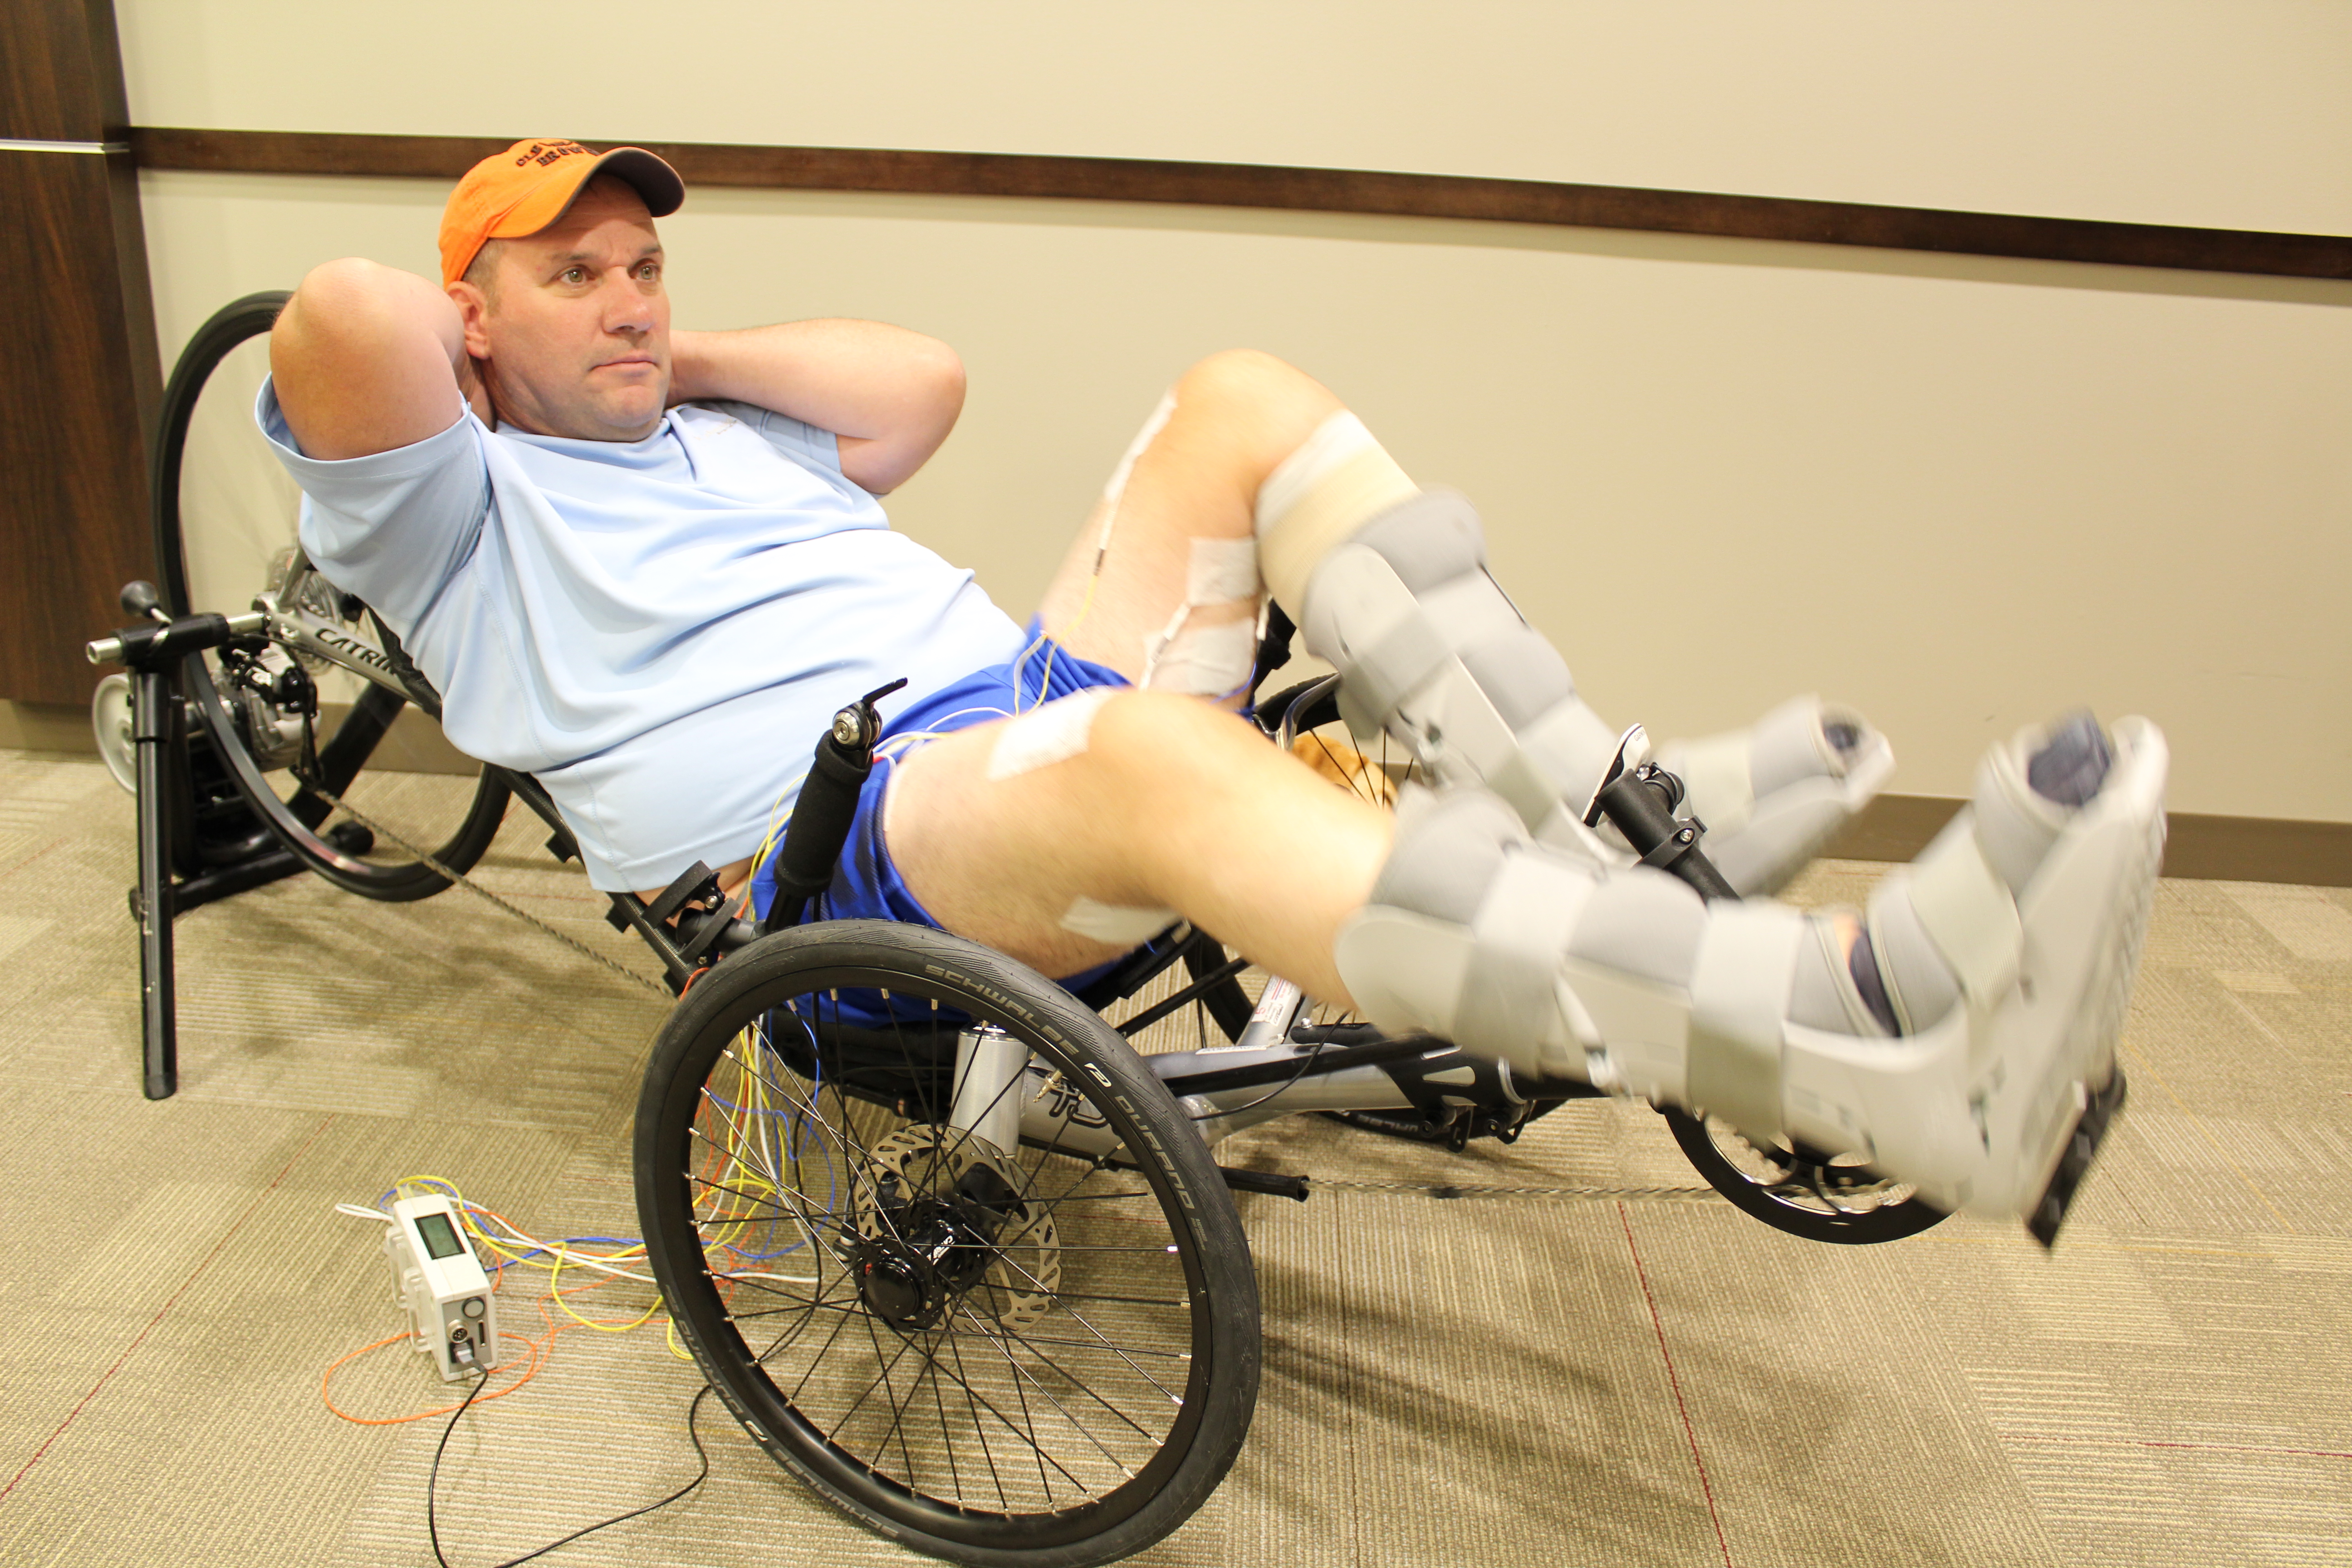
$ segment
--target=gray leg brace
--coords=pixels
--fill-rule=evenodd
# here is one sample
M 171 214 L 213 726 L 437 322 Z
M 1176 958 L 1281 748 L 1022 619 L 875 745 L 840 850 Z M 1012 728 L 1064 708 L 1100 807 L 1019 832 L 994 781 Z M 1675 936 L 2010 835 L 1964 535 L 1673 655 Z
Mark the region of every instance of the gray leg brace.
M 1859 1152 L 1941 1205 L 2019 1215 L 2045 1187 L 2075 1110 L 2107 1080 L 2161 850 L 2166 747 L 2152 725 L 2126 719 L 2086 799 L 2046 793 L 2041 760 L 2084 751 L 2080 726 L 2027 732 L 1987 757 L 1971 804 L 1913 865 L 1890 874 L 1873 895 L 1853 963 L 1837 920 L 1764 901 L 1705 903 L 1685 885 L 1653 869 L 1604 868 L 1532 840 L 1510 805 L 1482 789 L 1413 794 L 1399 815 L 1397 844 L 1367 906 L 1341 931 L 1336 958 L 1359 1006 L 1388 1029 L 1425 1029 L 1534 1074 L 1569 1077 L 1724 1118 L 1756 1137 Z
M 1612 729 L 1581 700 L 1561 656 L 1522 617 L 1486 571 L 1483 532 L 1475 512 L 1459 494 L 1430 490 L 1373 519 L 1317 563 L 1307 584 L 1300 623 L 1308 650 L 1341 671 L 1340 710 L 1358 736 L 1394 735 L 1440 784 L 1482 783 L 1504 799 L 1538 839 L 1610 864 L 1631 860 L 1621 841 L 1585 827 L 1592 799 L 1631 744 L 1630 763 L 1643 761 L 1641 731 Z M 1894 761 L 1885 741 L 1857 719 L 1801 698 L 1775 710 L 1753 729 L 1665 750 L 1658 760 L 1683 776 L 1691 793 L 1685 808 L 1708 823 L 1707 855 L 1743 894 L 1780 887 L 1882 784 Z

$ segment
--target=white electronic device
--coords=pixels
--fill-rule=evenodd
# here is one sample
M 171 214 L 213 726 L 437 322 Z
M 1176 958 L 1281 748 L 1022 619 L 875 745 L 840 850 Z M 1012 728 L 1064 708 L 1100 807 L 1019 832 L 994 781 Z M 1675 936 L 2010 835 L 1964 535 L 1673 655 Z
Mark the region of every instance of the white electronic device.
M 417 1351 L 432 1354 L 444 1381 L 456 1381 L 494 1369 L 498 1362 L 497 1307 L 488 1276 L 467 1238 L 457 1204 L 445 1195 L 402 1198 L 394 1203 L 384 1244 L 398 1298 L 410 1315 Z

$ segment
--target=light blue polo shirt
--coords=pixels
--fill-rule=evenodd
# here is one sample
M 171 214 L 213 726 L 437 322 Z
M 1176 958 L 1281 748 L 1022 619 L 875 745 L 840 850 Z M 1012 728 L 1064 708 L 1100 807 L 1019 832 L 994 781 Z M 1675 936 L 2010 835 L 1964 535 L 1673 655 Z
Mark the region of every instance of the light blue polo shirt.
M 613 890 L 662 887 L 699 858 L 718 867 L 752 853 L 836 709 L 902 675 L 911 685 L 884 706 L 902 706 L 1021 651 L 1023 634 L 964 571 L 890 530 L 877 500 L 841 474 L 835 437 L 789 417 L 733 402 L 680 405 L 644 440 L 625 443 L 548 437 L 488 427 L 467 408 L 442 433 L 401 449 L 334 462 L 302 456 L 267 381 L 256 405 L 259 426 L 304 493 L 299 539 L 320 572 L 378 612 L 444 699 L 444 732 L 467 754 L 538 776 L 577 836 L 594 887 Z

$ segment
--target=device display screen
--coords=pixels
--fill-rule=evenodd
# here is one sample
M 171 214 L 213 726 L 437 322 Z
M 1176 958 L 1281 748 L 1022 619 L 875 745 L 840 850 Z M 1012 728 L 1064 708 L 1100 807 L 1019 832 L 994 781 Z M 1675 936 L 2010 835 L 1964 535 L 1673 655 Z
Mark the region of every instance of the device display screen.
M 429 1257 L 436 1260 L 456 1256 L 462 1250 L 462 1243 L 448 1216 L 443 1214 L 433 1213 L 418 1215 L 415 1222 Z

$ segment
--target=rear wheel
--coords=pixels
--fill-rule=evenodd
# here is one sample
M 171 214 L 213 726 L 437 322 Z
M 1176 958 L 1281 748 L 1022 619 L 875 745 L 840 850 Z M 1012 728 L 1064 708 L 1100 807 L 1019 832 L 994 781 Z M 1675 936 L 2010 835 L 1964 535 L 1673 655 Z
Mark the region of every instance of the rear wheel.
M 184 689 L 224 763 L 216 781 L 229 795 L 197 805 L 218 816 L 240 795 L 272 835 L 311 868 L 349 891 L 392 902 L 426 897 L 450 885 L 397 837 L 457 872 L 471 868 L 494 839 L 509 797 L 502 777 L 485 768 L 469 787 L 446 775 L 367 768 L 383 748 L 407 698 L 317 657 L 274 642 L 256 650 L 223 650 L 192 658 L 184 668 Z M 163 398 L 152 478 L 154 552 L 163 606 L 173 614 L 243 611 L 258 592 L 287 592 L 362 663 L 386 660 L 383 632 L 365 608 L 301 566 L 295 533 L 302 497 L 255 426 L 253 405 L 268 366 L 268 333 L 290 295 L 278 291 L 249 295 L 223 308 L 197 330 L 178 361 Z M 380 835 L 340 816 L 319 790 L 338 795 L 387 830 Z M 298 777 L 308 722 L 318 766 Z
M 658 1039 L 637 1110 L 635 1171 L 640 1219 L 665 1300 L 706 1376 L 768 1454 L 867 1526 L 919 1550 L 971 1564 L 1091 1565 L 1137 1552 L 1182 1524 L 1224 1475 L 1247 1429 L 1259 1377 L 1258 1303 L 1246 1243 L 1216 1166 L 1162 1086 L 1109 1027 L 1057 987 L 988 950 L 933 930 L 847 921 L 782 931 L 731 957 L 690 989 Z M 1029 1068 L 1013 1079 L 1021 1134 L 990 1139 L 954 1122 L 959 1039 L 986 1036 L 1026 1050 Z

